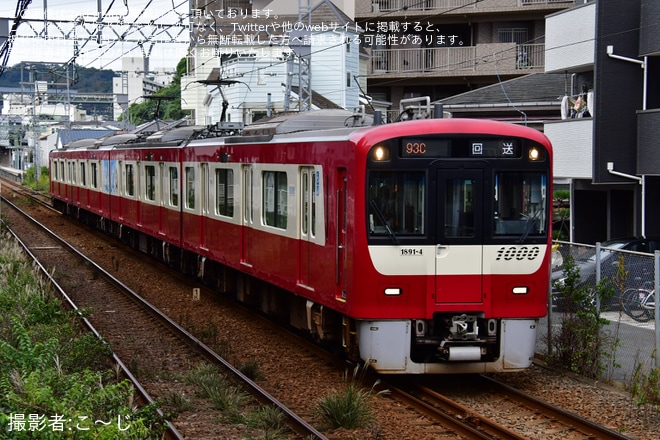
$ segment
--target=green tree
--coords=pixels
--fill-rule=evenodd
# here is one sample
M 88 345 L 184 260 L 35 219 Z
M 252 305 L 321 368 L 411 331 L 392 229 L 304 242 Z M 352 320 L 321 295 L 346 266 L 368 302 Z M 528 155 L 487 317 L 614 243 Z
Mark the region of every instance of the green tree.
M 130 105 L 128 112 L 132 123 L 138 125 L 156 119 L 174 120 L 181 119 L 190 113 L 181 109 L 181 78 L 186 70 L 186 59 L 182 58 L 177 65 L 176 73 L 171 84 L 161 89 L 152 95 L 155 99 L 147 99 L 140 103 Z

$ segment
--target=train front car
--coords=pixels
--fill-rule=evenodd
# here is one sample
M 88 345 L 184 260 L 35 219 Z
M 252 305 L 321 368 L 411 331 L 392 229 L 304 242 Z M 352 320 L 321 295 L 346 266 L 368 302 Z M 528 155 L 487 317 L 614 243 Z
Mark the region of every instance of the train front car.
M 547 313 L 551 228 L 551 147 L 547 138 L 536 130 L 500 122 L 476 120 L 437 119 L 394 124 L 356 133 L 352 139 L 363 154 L 364 175 L 357 177 L 356 213 L 363 212 L 363 219 L 355 218 L 357 239 L 365 239 L 355 246 L 353 289 L 350 314 L 355 320 L 361 357 L 380 373 L 405 374 L 501 372 L 518 371 L 529 367 L 534 355 L 537 321 Z

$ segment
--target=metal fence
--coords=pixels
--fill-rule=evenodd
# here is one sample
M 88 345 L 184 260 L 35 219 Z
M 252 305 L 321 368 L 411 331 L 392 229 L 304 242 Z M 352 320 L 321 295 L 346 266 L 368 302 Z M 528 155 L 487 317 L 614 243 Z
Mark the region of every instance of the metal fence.
M 610 248 L 571 243 L 559 242 L 558 247 L 554 252 L 548 316 L 540 322 L 537 339 L 537 352 L 552 357 L 555 347 L 547 341 L 555 341 L 567 319 L 578 313 L 562 288 L 567 282 L 566 272 L 567 262 L 572 259 L 577 280 L 576 287 L 585 293 L 586 303 L 582 303 L 582 310 L 594 307 L 607 322 L 602 328 L 601 334 L 605 342 L 601 348 L 599 378 L 629 384 L 637 372 L 647 372 L 660 367 L 660 361 L 656 355 L 660 350 L 660 315 L 655 297 L 659 284 L 660 250 L 653 255 L 639 252 L 618 250 Z M 606 293 L 603 297 L 596 292 Z

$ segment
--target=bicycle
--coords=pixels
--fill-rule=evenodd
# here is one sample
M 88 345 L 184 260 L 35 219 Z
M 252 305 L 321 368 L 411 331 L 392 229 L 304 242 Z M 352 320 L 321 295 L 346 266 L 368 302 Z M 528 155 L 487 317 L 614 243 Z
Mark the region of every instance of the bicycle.
M 655 318 L 655 298 L 654 289 L 644 285 L 638 288 L 630 288 L 625 290 L 621 297 L 621 303 L 624 312 L 633 319 L 639 322 L 647 322 Z

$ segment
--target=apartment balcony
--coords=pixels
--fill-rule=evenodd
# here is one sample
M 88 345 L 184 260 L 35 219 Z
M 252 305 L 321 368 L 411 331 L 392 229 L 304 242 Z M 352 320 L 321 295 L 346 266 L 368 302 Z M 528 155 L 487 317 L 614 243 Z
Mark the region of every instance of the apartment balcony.
M 593 117 L 569 119 L 553 122 L 547 122 L 544 126 L 544 132 L 551 142 L 553 147 L 554 169 L 555 178 L 592 179 L 593 173 Z
M 476 2 L 472 0 L 373 0 L 362 2 L 356 2 L 356 16 L 360 17 L 379 16 L 384 13 L 394 13 L 400 15 L 412 16 L 437 12 L 464 14 L 473 12 L 477 13 L 500 12 L 510 10 L 518 10 L 522 7 L 531 9 L 558 10 L 571 6 L 576 2 L 572 0 L 492 0 L 488 2 Z
M 637 159 L 637 174 L 642 175 L 660 175 L 660 151 L 657 140 L 660 138 L 660 109 L 640 110 L 637 115 L 638 144 Z
M 547 51 L 546 58 L 546 72 L 573 72 L 593 69 L 595 59 L 596 23 L 596 5 L 594 1 L 582 6 L 570 9 L 546 17 L 546 29 L 545 42 Z
M 413 75 L 425 77 L 448 77 L 460 75 L 465 76 L 500 75 L 519 75 L 544 71 L 544 60 L 545 48 L 543 44 L 492 43 L 466 47 L 412 48 L 384 49 L 375 49 L 371 51 L 371 58 L 367 74 L 382 78 L 393 78 Z

